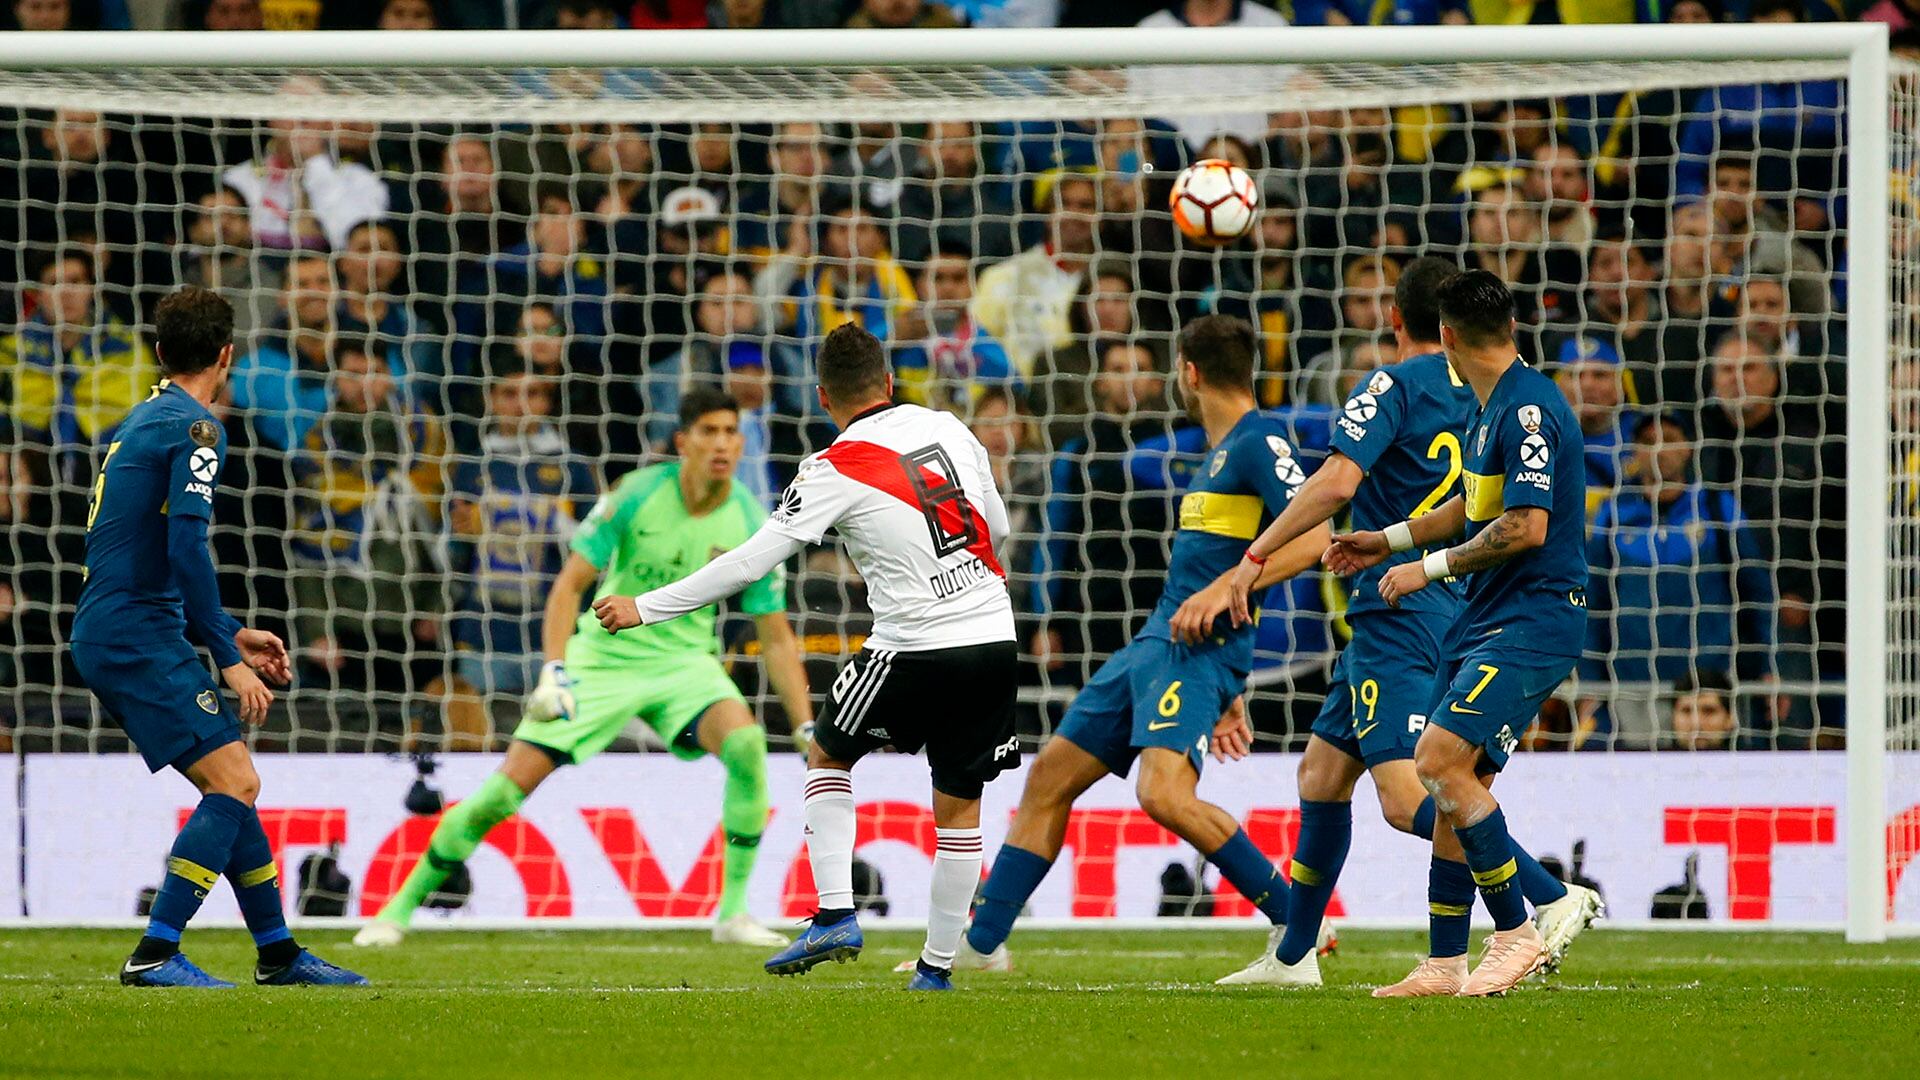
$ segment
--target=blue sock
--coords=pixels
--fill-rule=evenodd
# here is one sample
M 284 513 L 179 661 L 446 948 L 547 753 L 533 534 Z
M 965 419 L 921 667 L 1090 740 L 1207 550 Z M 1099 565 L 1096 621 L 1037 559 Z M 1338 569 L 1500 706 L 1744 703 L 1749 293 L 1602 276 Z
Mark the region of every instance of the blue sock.
M 299 953 L 286 923 L 277 870 L 270 844 L 256 813 L 249 807 L 247 819 L 241 824 L 226 873 L 255 944 L 265 962 L 275 966 L 289 962 Z
M 1285 935 L 1275 955 L 1284 963 L 1295 964 L 1316 947 L 1318 931 L 1350 847 L 1352 828 L 1352 803 L 1302 800 L 1298 843 L 1291 866 L 1291 884 Z
M 1429 955 L 1436 958 L 1463 956 L 1467 954 L 1474 889 L 1472 873 L 1466 864 L 1442 859 L 1436 856 L 1431 860 L 1429 880 L 1430 944 Z
M 1516 881 L 1525 900 L 1536 908 L 1563 899 L 1567 894 L 1566 885 L 1543 866 L 1517 842 L 1512 842 L 1512 852 L 1516 865 Z
M 146 937 L 177 944 L 184 929 L 228 865 L 238 832 L 252 811 L 246 804 L 223 794 L 206 794 L 177 835 L 167 861 L 167 873 L 153 902 Z
M 1454 826 L 1475 881 L 1497 931 L 1511 930 L 1526 921 L 1526 905 L 1517 880 L 1517 861 L 1502 811 L 1497 807 L 1487 817 L 1471 826 Z
M 1003 845 L 996 857 L 973 914 L 973 921 L 966 935 L 969 946 L 982 955 L 989 954 L 1004 943 L 1023 907 L 1050 870 L 1052 862 L 1032 852 L 1009 845 Z
M 1429 795 L 1416 810 L 1412 818 L 1411 829 L 1412 835 L 1431 841 L 1434 831 L 1437 818 L 1437 809 L 1433 798 Z
M 1285 923 L 1288 911 L 1289 890 L 1279 871 L 1265 855 L 1256 847 L 1243 829 L 1237 829 L 1234 835 L 1216 851 L 1206 855 L 1207 860 L 1219 869 L 1223 878 L 1251 902 L 1276 925 Z

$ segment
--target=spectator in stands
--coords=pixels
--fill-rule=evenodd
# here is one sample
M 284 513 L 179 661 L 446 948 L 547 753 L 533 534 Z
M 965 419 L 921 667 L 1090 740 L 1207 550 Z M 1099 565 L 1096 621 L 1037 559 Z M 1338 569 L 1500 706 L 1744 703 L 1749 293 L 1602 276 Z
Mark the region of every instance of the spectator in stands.
M 282 292 L 282 310 L 264 334 L 259 335 L 252 351 L 235 365 L 230 387 L 234 406 L 247 412 L 249 422 L 261 442 L 281 450 L 292 450 L 304 444 L 307 434 L 326 409 L 328 398 L 325 384 L 334 344 L 337 291 L 330 261 L 322 255 L 297 256 L 288 264 Z
M 1123 260 L 1108 258 L 1094 263 L 1069 311 L 1070 344 L 1043 351 L 1026 383 L 1035 413 L 1049 424 L 1050 446 L 1058 448 L 1086 433 L 1084 422 L 1088 411 L 1088 393 L 1096 367 L 1093 357 L 1108 341 L 1121 340 L 1145 343 L 1134 306 L 1135 292 L 1131 270 Z
M 84 28 L 73 25 L 71 3 L 67 0 L 14 0 L 13 11 L 16 24 L 20 31 L 62 31 Z
M 1820 438 L 1820 419 L 1807 403 L 1791 401 L 1785 397 L 1779 357 L 1763 343 L 1734 333 L 1726 335 L 1714 350 L 1710 368 L 1712 399 L 1701 411 L 1699 467 L 1705 483 L 1735 492 L 1743 516 L 1762 534 L 1771 538 L 1779 600 L 1779 675 L 1791 681 L 1811 680 L 1817 671 L 1813 646 L 1835 644 L 1840 636 L 1823 625 L 1819 643 L 1814 639 L 1816 610 L 1836 609 L 1841 595 L 1837 581 L 1842 544 L 1823 552 L 1831 538 L 1816 547 L 1819 523 L 1846 520 L 1836 481 L 1845 473 L 1840 463 L 1844 447 Z M 1811 726 L 1812 716 L 1803 702 L 1794 706 L 1793 724 L 1803 729 Z
M 231 167 L 222 176 L 222 182 L 237 191 L 249 204 L 256 247 L 281 250 L 341 249 L 355 224 L 384 216 L 391 200 L 385 183 L 363 163 L 341 159 L 335 149 L 336 125 L 321 121 L 278 119 L 267 122 L 271 137 L 262 155 L 252 161 Z M 282 83 L 281 94 L 311 96 L 321 91 L 310 77 L 294 76 Z
M 549 303 L 562 314 L 575 343 L 574 356 L 597 356 L 608 329 L 608 281 L 603 262 L 587 248 L 587 219 L 576 210 L 571 191 L 557 185 L 541 190 L 523 241 L 498 252 L 457 284 L 456 325 L 458 333 L 452 353 L 452 372 L 465 376 L 472 371 L 480 342 L 505 336 L 523 304 L 535 300 Z
M 37 274 L 38 287 L 33 291 L 32 314 L 0 342 L 0 386 L 19 439 L 58 451 L 83 450 L 105 444 L 133 406 L 144 400 L 161 377 L 155 361 L 139 331 L 105 310 L 100 302 L 92 261 L 80 252 L 66 252 L 47 259 Z
M 756 288 L 763 301 L 777 305 L 779 324 L 812 348 L 827 333 L 842 324 L 856 321 L 882 340 L 889 340 L 895 323 L 917 299 L 910 276 L 886 248 L 884 234 L 872 211 L 855 200 L 845 200 L 827 209 L 821 229 L 821 251 L 811 258 L 791 248 L 769 262 L 756 279 Z M 805 230 L 795 230 L 794 237 L 804 242 Z
M 1317 357 L 1298 373 L 1291 403 L 1298 405 L 1326 407 L 1339 407 L 1349 400 L 1361 382 L 1373 371 L 1383 366 L 1397 362 L 1398 358 L 1391 332 L 1372 337 L 1343 336 L 1342 345 Z
M 1627 385 L 1620 355 L 1611 342 L 1599 336 L 1579 335 L 1565 339 L 1560 345 L 1553 374 L 1559 388 L 1579 420 L 1584 445 L 1588 510 L 1590 516 L 1627 478 L 1629 461 L 1634 455 L 1628 441 L 1639 420 L 1627 407 Z
M 858 10 L 846 21 L 845 26 L 853 29 L 894 28 L 956 28 L 965 25 L 947 6 L 928 0 L 861 0 Z
M 1840 124 L 1844 113 L 1841 86 L 1837 79 L 1799 82 L 1711 86 L 1700 90 L 1686 110 L 1675 137 L 1677 153 L 1675 195 L 1681 199 L 1697 198 L 1707 193 L 1710 165 L 1717 147 L 1750 146 L 1760 153 L 1758 189 L 1791 197 L 1832 193 L 1841 181 L 1839 159 Z M 1751 22 L 1792 24 L 1801 20 L 1803 0 L 1752 0 L 1749 7 Z
M 880 210 L 892 210 L 902 190 L 902 178 L 908 168 L 907 149 L 901 136 L 900 125 L 890 120 L 872 119 L 848 124 L 844 137 L 837 141 L 827 161 L 826 173 L 848 187 L 863 205 Z M 879 71 L 867 71 L 851 76 L 849 89 L 857 95 L 885 98 L 896 93 L 891 76 Z
M 978 125 L 971 121 L 937 121 L 929 124 L 911 173 L 907 177 L 897 205 L 897 256 L 910 265 L 924 261 L 933 250 L 970 250 L 981 263 L 994 263 L 1011 255 L 1017 248 L 1017 223 L 1010 187 L 1004 179 L 988 174 L 980 154 Z
M 1819 255 L 1796 238 L 1791 221 L 1756 194 L 1753 156 L 1741 153 L 1723 153 L 1714 160 L 1709 204 L 1714 226 L 1712 257 L 1716 277 L 1736 283 L 1756 274 L 1787 280 L 1795 312 L 1806 317 L 1825 317 L 1830 307 L 1828 276 Z
M 646 428 L 649 442 L 663 452 L 670 447 L 672 434 L 678 429 L 678 404 L 689 387 L 702 384 L 720 390 L 736 360 L 764 370 L 770 368 L 769 345 L 762 333 L 753 283 L 742 271 L 729 268 L 709 277 L 693 297 L 693 329 L 680 349 L 649 369 L 644 378 Z
M 620 28 L 621 11 L 612 0 L 558 0 L 554 17 L 554 28 L 564 30 L 608 30 Z
M 181 285 L 194 285 L 219 292 L 234 308 L 236 347 L 244 354 L 255 346 L 254 336 L 273 320 L 285 267 L 279 260 L 256 256 L 245 203 L 233 190 L 222 187 L 200 197 L 188 217 L 184 243 L 176 244 L 172 253 L 177 262 L 176 279 Z
M 1194 27 L 1264 27 L 1288 25 L 1287 18 L 1270 7 L 1241 0 L 1175 0 L 1163 9 L 1147 16 L 1137 24 L 1143 28 L 1165 31 Z M 1196 78 L 1217 79 L 1223 86 L 1237 81 L 1256 82 L 1269 74 L 1258 67 L 1208 66 L 1200 77 L 1192 66 L 1163 65 L 1133 68 L 1128 76 L 1132 91 L 1146 99 L 1181 97 L 1190 91 Z M 1213 136 L 1225 131 L 1250 142 L 1262 138 L 1267 132 L 1267 116 L 1263 113 L 1217 113 L 1168 117 L 1188 145 L 1196 148 Z
M 427 651 L 439 641 L 438 615 L 444 610 L 443 571 L 435 552 L 445 485 L 445 440 L 438 419 L 408 405 L 382 357 L 360 342 L 342 340 L 333 347 L 324 414 L 307 432 L 294 461 L 295 515 L 289 541 L 293 562 L 296 643 L 306 672 L 324 684 L 378 691 L 382 697 L 418 690 L 437 677 Z
M 1347 371 L 1354 352 L 1392 335 L 1386 311 L 1388 300 L 1399 277 L 1399 263 L 1383 255 L 1367 254 L 1350 258 L 1344 269 L 1340 299 L 1341 323 L 1329 345 L 1296 374 L 1291 399 L 1295 403 L 1331 406 L 1343 404 L 1348 396 L 1341 392 L 1341 373 Z
M 376 30 L 397 30 L 428 31 L 440 29 L 438 16 L 430 0 L 386 0 L 380 7 Z
M 1275 407 L 1288 401 L 1294 378 L 1320 343 L 1327 342 L 1335 321 L 1332 307 L 1324 298 L 1304 295 L 1297 210 L 1283 188 L 1270 184 L 1266 192 L 1256 239 L 1256 258 L 1251 293 L 1244 301 L 1223 295 L 1219 309 L 1247 318 L 1260 332 L 1260 368 L 1256 373 L 1256 391 L 1262 406 Z
M 1122 340 L 1105 343 L 1091 398 L 1096 412 L 1086 420 L 1086 435 L 1067 444 L 1054 459 L 1049 483 L 1044 540 L 1036 549 L 1029 604 L 1040 625 L 1030 649 L 1048 669 L 1059 669 L 1071 655 L 1083 661 L 1071 678 L 1084 680 L 1087 666 L 1126 645 L 1136 613 L 1149 611 L 1158 597 L 1167 557 L 1163 543 L 1169 507 L 1164 491 L 1139 491 L 1128 470 L 1128 457 L 1142 438 L 1164 432 L 1165 374 L 1154 351 Z
M 1842 431 L 1845 426 L 1844 397 L 1846 386 L 1846 363 L 1829 340 L 1823 320 L 1801 317 L 1790 311 L 1789 289 L 1776 278 L 1756 277 L 1746 280 L 1739 294 L 1737 321 L 1733 331 L 1761 344 L 1781 359 L 1787 396 L 1811 403 L 1820 410 L 1828 431 Z
M 972 263 L 964 248 L 934 251 L 924 263 L 919 280 L 919 303 L 903 312 L 895 324 L 892 362 L 898 399 L 932 407 L 951 409 L 964 415 L 989 387 L 1020 390 L 1005 349 L 986 331 L 974 324 L 970 310 L 973 293 Z
M 1673 698 L 1664 749 L 1703 751 L 1731 750 L 1736 746 L 1739 728 L 1733 706 L 1733 683 L 1726 671 L 1712 668 L 1688 670 L 1674 679 L 1671 688 Z
M 822 176 L 826 173 L 827 159 L 822 143 L 824 132 L 821 124 L 808 121 L 789 121 L 775 126 L 770 151 L 773 175 L 764 182 L 747 188 L 739 198 L 732 245 L 737 252 L 764 257 L 785 250 L 803 252 L 811 250 L 814 213 Z
M 142 183 L 161 181 L 146 174 L 135 150 L 132 160 L 120 150 L 134 141 L 119 135 L 97 111 L 62 110 L 16 114 L 19 159 L 0 172 L 0 199 L 24 204 L 0 217 L 0 241 L 11 253 L 3 280 L 10 282 L 27 265 L 49 257 L 56 250 L 86 248 L 100 289 L 98 298 L 128 322 L 139 322 L 131 300 L 134 287 L 145 283 L 140 270 L 144 256 L 151 263 L 151 249 L 140 249 L 142 214 L 152 228 L 165 228 L 162 219 L 172 217 L 146 208 L 155 200 Z
M 378 350 L 387 358 L 392 374 L 408 397 L 432 403 L 438 411 L 446 411 L 439 399 L 438 382 L 445 372 L 441 342 L 416 320 L 400 299 L 396 284 L 405 265 L 396 231 L 387 223 L 369 221 L 354 227 L 337 261 L 340 289 L 335 324 L 342 335 L 370 337 L 379 343 Z
M 634 29 L 704 29 L 708 27 L 708 4 L 703 0 L 634 0 L 628 15 L 628 26 Z
M 981 272 L 973 308 L 974 319 L 1003 342 L 1020 375 L 1033 375 L 1042 352 L 1071 344 L 1070 310 L 1087 272 L 1092 254 L 1098 210 L 1098 184 L 1089 176 L 1060 173 L 1046 192 L 1050 239 Z
M 1673 207 L 1667 236 L 1663 269 L 1667 284 L 1662 294 L 1667 322 L 1660 336 L 1660 352 L 1664 365 L 1661 381 L 1663 398 L 1670 402 L 1689 402 L 1701 400 L 1699 363 L 1710 353 L 1717 329 L 1708 321 L 1712 313 L 1711 212 L 1702 201 Z
M 1536 147 L 1524 183 L 1527 199 L 1543 208 L 1548 243 L 1574 249 L 1584 255 L 1594 236 L 1594 215 L 1591 203 L 1591 182 L 1587 163 L 1572 145 L 1554 140 Z
M 469 749 L 484 749 L 488 725 L 477 695 L 496 694 L 516 698 L 532 688 L 542 662 L 541 625 L 547 591 L 565 559 L 567 536 L 594 501 L 597 485 L 586 460 L 571 447 L 556 422 L 557 383 L 510 356 L 488 373 L 486 414 L 477 457 L 462 458 L 453 468 L 448 506 L 451 572 L 457 589 L 451 635 L 458 654 L 448 712 L 448 732 L 468 736 Z
M 1168 205 L 1177 171 L 1156 172 L 1143 167 L 1151 132 L 1144 121 L 1120 117 L 1099 122 L 1101 179 L 1094 247 L 1103 257 L 1124 259 L 1130 267 L 1137 299 L 1153 298 L 1137 314 L 1146 325 L 1157 328 L 1176 326 L 1174 275 L 1175 255 L 1185 245 L 1178 239 L 1169 215 L 1156 212 Z M 1249 245 L 1236 245 L 1223 269 L 1231 277 L 1233 269 L 1249 261 Z M 1220 281 L 1195 279 L 1190 285 L 1196 293 L 1218 286 Z M 1210 265 L 1212 260 L 1192 260 Z
M 193 29 L 197 21 L 198 28 L 208 31 L 258 31 L 264 29 L 264 23 L 260 0 L 208 0 L 198 19 L 188 18 L 184 20 L 188 29 Z
M 1030 575 L 1034 563 L 1033 548 L 1043 528 L 1047 478 L 1046 460 L 1038 452 L 1032 418 L 1019 408 L 1017 398 L 1003 386 L 988 386 L 961 409 L 969 428 L 987 452 L 996 487 L 1006 504 L 1009 524 L 1008 538 L 999 553 L 1002 566 L 1008 571 L 1008 586 L 1014 597 L 1028 597 L 1036 583 Z M 1020 641 L 1030 641 L 1036 627 L 1024 611 L 1025 605 L 1015 605 L 1021 621 Z
M 1680 413 L 1646 415 L 1634 430 L 1635 479 L 1603 501 L 1590 532 L 1589 559 L 1595 582 L 1589 590 L 1589 630 L 1583 676 L 1600 682 L 1650 683 L 1670 681 L 1701 665 L 1739 672 L 1746 679 L 1772 676 L 1772 649 L 1776 637 L 1775 588 L 1768 566 L 1766 537 L 1746 521 L 1731 490 L 1706 487 L 1694 473 L 1691 425 Z
M 1588 249 L 1584 316 L 1593 333 L 1613 342 L 1637 391 L 1644 393 L 1658 387 L 1663 368 L 1691 371 L 1698 355 L 1671 356 L 1663 351 L 1661 337 L 1665 322 L 1665 299 L 1658 285 L 1658 268 L 1643 246 L 1629 239 L 1617 230 L 1597 237 Z M 1681 400 L 1693 400 L 1691 393 Z
M 415 310 L 441 331 L 454 329 L 456 304 L 481 298 L 460 296 L 461 286 L 485 288 L 485 265 L 494 253 L 511 249 L 524 240 L 522 218 L 502 196 L 493 140 L 479 134 L 457 134 L 448 141 L 440 158 L 438 175 L 423 185 L 417 200 L 419 210 L 408 218 L 408 239 L 414 255 L 410 263 Z M 478 342 L 462 342 L 465 347 L 478 348 Z
M 1535 360 L 1542 354 L 1538 341 L 1541 328 L 1574 315 L 1583 266 L 1581 256 L 1567 249 L 1548 245 L 1541 209 L 1525 200 L 1523 191 L 1510 181 L 1494 179 L 1474 195 L 1468 215 L 1469 265 L 1497 274 L 1510 285 L 1514 295 L 1521 350 Z

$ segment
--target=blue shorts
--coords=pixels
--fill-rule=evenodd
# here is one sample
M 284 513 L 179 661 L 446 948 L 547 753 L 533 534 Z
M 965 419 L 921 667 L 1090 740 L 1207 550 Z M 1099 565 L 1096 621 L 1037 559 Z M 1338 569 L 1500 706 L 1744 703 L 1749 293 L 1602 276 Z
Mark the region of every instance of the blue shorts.
M 1142 748 L 1157 747 L 1186 753 L 1199 773 L 1216 723 L 1233 698 L 1244 691 L 1246 674 L 1215 658 L 1215 654 L 1155 638 L 1137 638 L 1110 658 L 1075 697 L 1056 734 L 1098 758 L 1115 775 L 1126 776 Z
M 1497 637 L 1481 641 L 1444 669 L 1445 684 L 1437 689 L 1429 722 L 1481 747 L 1492 769 L 1502 769 L 1518 740 L 1538 715 L 1539 708 L 1571 673 L 1579 658 L 1552 656 L 1504 644 Z
M 77 641 L 69 647 L 75 666 L 110 718 L 127 733 L 152 773 L 170 766 L 183 771 L 224 744 L 241 740 L 240 720 L 228 705 L 199 654 L 184 639 L 176 643 L 111 646 Z
M 1369 768 L 1390 761 L 1411 759 L 1436 691 L 1448 618 L 1434 613 L 1365 612 L 1350 617 L 1353 637 L 1336 662 L 1326 700 L 1311 733 Z

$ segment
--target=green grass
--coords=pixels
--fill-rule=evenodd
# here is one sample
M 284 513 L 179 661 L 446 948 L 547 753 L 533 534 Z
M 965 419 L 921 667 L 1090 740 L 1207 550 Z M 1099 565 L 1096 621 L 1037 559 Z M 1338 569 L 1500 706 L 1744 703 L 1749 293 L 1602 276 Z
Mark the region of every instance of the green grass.
M 1249 930 L 1016 933 L 1015 975 L 963 974 L 959 993 L 909 996 L 889 967 L 917 951 L 917 935 L 874 934 L 860 962 L 781 981 L 760 974 L 758 951 L 713 947 L 693 932 L 419 933 L 398 951 L 368 953 L 347 947 L 345 933 L 303 933 L 315 951 L 369 974 L 373 990 L 136 991 L 119 988 L 112 975 L 132 940 L 129 932 L 37 930 L 0 932 L 0 1076 L 338 1076 L 531 1077 L 552 1080 L 598 1075 L 844 1077 L 927 1075 L 1034 1077 L 1231 1076 L 1251 1068 L 1266 1077 L 1598 1075 L 1660 1077 L 1823 1075 L 1841 1080 L 1920 1075 L 1920 940 L 1857 948 L 1825 935 L 1617 932 L 1600 929 L 1581 940 L 1562 975 L 1502 1000 L 1373 1001 L 1367 989 L 1403 975 L 1425 944 L 1417 933 L 1351 932 L 1323 969 L 1331 985 L 1317 993 L 1215 988 L 1209 982 L 1251 958 L 1263 937 Z M 218 975 L 248 972 L 252 950 L 238 931 L 190 934 L 191 956 Z

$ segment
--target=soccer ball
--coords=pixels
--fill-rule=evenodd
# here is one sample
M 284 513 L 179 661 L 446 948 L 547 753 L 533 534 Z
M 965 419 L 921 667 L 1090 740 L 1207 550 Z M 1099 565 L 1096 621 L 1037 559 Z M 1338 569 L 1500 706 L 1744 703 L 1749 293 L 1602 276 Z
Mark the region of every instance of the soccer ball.
M 1254 224 L 1259 201 L 1255 182 L 1246 171 L 1223 159 L 1204 159 L 1184 169 L 1176 179 L 1170 197 L 1170 206 L 1174 223 L 1188 239 L 1207 245 L 1224 245 L 1244 236 Z

